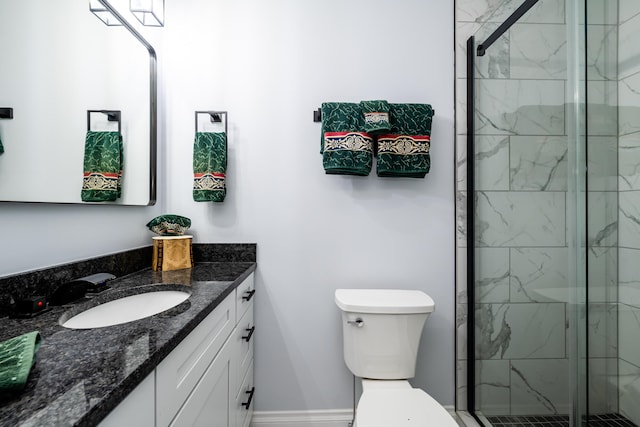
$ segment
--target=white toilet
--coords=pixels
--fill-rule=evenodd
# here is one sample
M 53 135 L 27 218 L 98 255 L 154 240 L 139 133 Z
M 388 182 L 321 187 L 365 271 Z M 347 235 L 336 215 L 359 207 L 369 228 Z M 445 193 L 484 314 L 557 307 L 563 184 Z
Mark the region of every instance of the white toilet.
M 419 342 L 425 321 L 434 308 L 434 301 L 424 292 L 412 290 L 349 289 L 337 289 L 335 293 L 335 302 L 342 311 L 344 358 L 347 366 L 355 376 L 362 378 L 362 394 L 357 404 L 355 427 L 458 427 L 457 423 L 438 402 L 421 389 L 413 388 L 406 379 L 414 377 Z

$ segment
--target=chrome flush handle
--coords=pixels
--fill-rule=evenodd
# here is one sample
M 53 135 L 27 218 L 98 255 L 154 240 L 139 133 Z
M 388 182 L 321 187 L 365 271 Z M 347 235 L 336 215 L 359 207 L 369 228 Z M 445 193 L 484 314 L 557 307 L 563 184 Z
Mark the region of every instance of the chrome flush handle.
M 359 317 L 354 320 L 348 320 L 347 323 L 355 326 L 359 328 L 363 326 L 364 324 L 364 320 L 363 322 L 362 318 Z

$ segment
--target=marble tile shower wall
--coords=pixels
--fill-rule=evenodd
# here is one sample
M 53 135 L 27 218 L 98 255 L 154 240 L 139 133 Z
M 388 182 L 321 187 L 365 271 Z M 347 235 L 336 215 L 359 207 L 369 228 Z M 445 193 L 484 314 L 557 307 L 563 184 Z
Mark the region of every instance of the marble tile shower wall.
M 640 274 L 640 198 L 640 125 L 640 46 L 637 35 L 640 30 L 640 3 L 636 0 L 620 0 L 619 37 L 618 53 L 619 57 L 618 79 L 619 115 L 618 125 L 619 139 L 619 222 L 620 226 L 619 241 L 619 340 L 619 396 L 620 412 L 636 423 L 640 425 L 640 360 Z
M 565 0 L 542 0 L 492 46 L 485 57 L 477 58 L 476 103 L 476 302 L 476 404 L 485 415 L 568 413 L 570 406 L 566 330 L 567 239 L 566 234 L 567 150 L 566 93 L 566 47 Z M 589 151 L 590 213 L 589 230 L 590 283 L 599 283 L 593 294 L 599 293 L 591 307 L 589 331 L 592 348 L 592 384 L 600 384 L 591 393 L 591 408 L 596 411 L 617 410 L 617 390 L 609 381 L 617 372 L 617 322 L 616 297 L 609 289 L 617 284 L 617 101 L 617 69 L 616 65 L 617 17 L 610 9 L 611 2 L 594 1 L 590 8 L 588 63 L 590 100 L 593 106 L 589 119 L 590 133 L 597 136 Z M 466 184 L 466 39 L 473 34 L 480 40 L 487 36 L 520 4 L 521 0 L 456 0 L 457 194 L 458 242 L 457 291 L 457 404 L 459 409 L 466 409 L 466 311 Z

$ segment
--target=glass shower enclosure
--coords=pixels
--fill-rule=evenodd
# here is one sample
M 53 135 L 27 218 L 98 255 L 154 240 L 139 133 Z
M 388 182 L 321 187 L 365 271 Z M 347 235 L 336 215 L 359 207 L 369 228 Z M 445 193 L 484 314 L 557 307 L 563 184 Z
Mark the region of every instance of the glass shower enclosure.
M 468 367 L 468 408 L 484 426 L 640 426 L 640 35 L 640 0 L 506 0 L 467 43 L 468 145 L 467 180 L 467 293 L 469 298 Z

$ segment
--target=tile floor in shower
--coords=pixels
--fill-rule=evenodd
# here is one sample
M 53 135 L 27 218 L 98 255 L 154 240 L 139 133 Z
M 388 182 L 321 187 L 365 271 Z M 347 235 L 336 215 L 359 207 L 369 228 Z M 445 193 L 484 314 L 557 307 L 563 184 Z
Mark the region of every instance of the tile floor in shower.
M 552 416 L 496 416 L 486 417 L 493 427 L 569 427 L 569 417 L 562 415 L 554 415 Z M 615 414 L 604 414 L 602 415 L 593 415 L 589 417 L 589 423 L 583 425 L 591 427 L 639 427 L 621 415 Z

